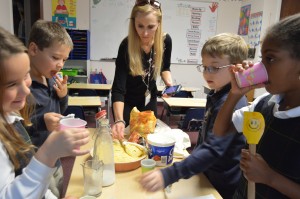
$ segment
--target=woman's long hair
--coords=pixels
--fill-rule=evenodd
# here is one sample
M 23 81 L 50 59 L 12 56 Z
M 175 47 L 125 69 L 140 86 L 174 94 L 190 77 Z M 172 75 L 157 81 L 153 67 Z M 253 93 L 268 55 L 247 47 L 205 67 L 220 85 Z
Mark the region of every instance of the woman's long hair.
M 142 54 L 141 44 L 138 33 L 135 28 L 135 18 L 138 13 L 148 15 L 146 14 L 152 13 L 156 16 L 159 24 L 154 37 L 154 67 L 155 65 L 154 74 L 154 78 L 155 80 L 160 73 L 162 64 L 163 56 L 163 44 L 164 38 L 162 30 L 162 14 L 161 9 L 154 8 L 151 4 L 147 4 L 143 6 L 134 6 L 131 13 L 129 26 L 128 41 L 128 47 L 129 59 L 130 71 L 133 76 L 144 75 L 144 72 L 142 64 L 142 58 L 141 54 Z
M 3 100 L 6 87 L 5 88 L 6 80 L 6 71 L 4 65 L 5 61 L 13 56 L 18 54 L 27 53 L 27 49 L 21 41 L 13 35 L 7 31 L 0 27 L 0 80 L 0 133 L 0 140 L 6 149 L 10 159 L 17 170 L 20 166 L 20 162 L 19 157 L 28 161 L 26 154 L 33 150 L 34 146 L 29 143 L 26 143 L 19 133 L 14 129 L 13 125 L 9 124 L 6 118 L 7 116 L 3 109 Z M 23 109 L 16 113 L 24 118 L 23 125 L 31 125 L 30 119 L 30 115 L 33 110 L 33 102 L 33 97 L 28 95 L 27 101 Z

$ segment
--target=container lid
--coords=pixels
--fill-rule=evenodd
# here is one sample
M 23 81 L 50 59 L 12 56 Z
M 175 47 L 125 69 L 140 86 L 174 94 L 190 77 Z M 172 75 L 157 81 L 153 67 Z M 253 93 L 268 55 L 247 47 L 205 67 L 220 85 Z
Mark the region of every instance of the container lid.
M 148 143 L 152 145 L 162 147 L 166 147 L 170 146 L 175 145 L 175 140 L 172 138 L 162 134 L 148 134 L 147 139 Z

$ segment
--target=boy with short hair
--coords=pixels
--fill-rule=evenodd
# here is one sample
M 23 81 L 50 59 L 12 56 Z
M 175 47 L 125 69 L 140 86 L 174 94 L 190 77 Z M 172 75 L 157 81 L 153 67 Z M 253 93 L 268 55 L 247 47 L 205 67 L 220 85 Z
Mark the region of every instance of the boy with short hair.
M 68 58 L 70 52 L 73 48 L 73 43 L 68 33 L 59 23 L 40 20 L 33 24 L 30 34 L 28 49 L 29 52 L 31 69 L 30 74 L 32 79 L 31 92 L 34 96 L 36 101 L 36 109 L 32 119 L 33 126 L 29 130 L 30 135 L 34 144 L 39 147 L 47 137 L 49 132 L 58 127 L 61 114 L 67 109 L 68 103 L 67 76 L 64 76 L 62 80 L 57 74 L 63 67 L 65 62 Z
M 199 173 L 203 172 L 224 199 L 231 198 L 237 186 L 241 173 L 239 166 L 240 154 L 240 150 L 246 145 L 245 138 L 241 135 L 229 135 L 226 137 L 218 138 L 214 136 L 212 130 L 214 122 L 218 112 L 226 99 L 231 87 L 231 75 L 227 67 L 236 63 L 242 63 L 243 60 L 247 59 L 248 49 L 246 42 L 240 36 L 229 33 L 223 33 L 210 38 L 204 45 L 201 52 L 202 60 L 202 64 L 197 67 L 199 71 L 203 72 L 203 76 L 211 90 L 207 96 L 207 102 L 206 106 L 205 117 L 199 139 L 197 148 L 194 149 L 191 155 L 181 162 L 176 162 L 170 167 L 144 174 L 140 181 L 143 187 L 149 191 L 156 191 L 165 187 L 183 178 L 188 178 Z M 236 109 L 247 105 L 247 100 L 245 96 L 237 103 Z
M 33 25 L 30 34 L 28 48 L 28 52 L 30 60 L 30 65 L 31 69 L 30 73 L 32 80 L 32 84 L 30 88 L 31 92 L 35 98 L 36 103 L 35 110 L 31 119 L 33 125 L 27 129 L 32 141 L 35 146 L 39 147 L 44 143 L 50 132 L 59 127 L 59 122 L 62 116 L 61 114 L 64 113 L 68 106 L 67 76 L 60 78 L 57 74 L 63 67 L 65 62 L 68 58 L 70 52 L 73 48 L 73 44 L 72 40 L 64 27 L 57 23 L 43 20 L 38 20 Z M 62 184 L 62 169 L 58 161 L 58 170 L 55 174 L 55 179 L 60 181 L 56 183 L 60 190 L 51 189 L 58 196 L 61 192 Z

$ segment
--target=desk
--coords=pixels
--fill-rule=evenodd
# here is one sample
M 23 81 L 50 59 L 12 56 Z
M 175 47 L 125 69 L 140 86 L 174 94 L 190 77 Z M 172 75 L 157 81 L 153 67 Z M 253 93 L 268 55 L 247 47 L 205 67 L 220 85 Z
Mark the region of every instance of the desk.
M 101 101 L 100 97 L 96 96 L 78 96 L 72 97 L 74 96 L 69 96 L 68 99 L 68 105 L 71 106 L 84 106 L 86 107 L 91 106 L 100 107 L 101 105 Z
M 202 89 L 195 87 L 183 87 L 182 86 L 181 91 L 185 91 L 192 92 L 200 91 Z M 162 90 L 166 87 L 164 86 L 157 86 L 158 92 L 162 92 Z
M 206 104 L 206 99 L 202 98 L 188 98 L 170 97 L 162 97 L 164 103 L 164 107 L 163 111 L 161 115 L 161 119 L 162 119 L 164 110 L 166 109 L 167 111 L 166 118 L 167 116 L 167 121 L 168 125 L 170 121 L 170 117 L 173 113 L 173 115 L 179 115 L 184 116 L 186 111 L 183 112 L 181 108 L 205 108 Z
M 135 199 L 161 199 L 166 198 L 170 199 L 189 198 L 198 196 L 205 195 L 213 194 L 215 198 L 220 199 L 222 198 L 216 190 L 212 186 L 205 176 L 202 174 L 194 176 L 188 180 L 183 179 L 173 184 L 171 193 L 164 193 L 164 191 L 160 191 L 155 193 L 149 193 L 144 191 L 140 186 L 137 180 L 141 173 L 141 168 L 128 172 L 116 173 L 116 180 L 114 184 L 108 187 L 103 187 L 102 194 L 97 198 L 104 199 L 128 199 L 126 198 Z M 66 194 L 66 196 L 71 196 L 81 197 L 83 194 L 83 173 L 82 168 L 80 164 L 90 157 L 90 155 L 85 155 L 76 157 L 73 168 Z M 93 144 L 93 140 L 91 138 L 90 141 L 87 145 L 81 147 L 83 148 L 81 149 L 92 148 Z M 89 129 L 91 133 L 91 137 L 95 131 L 93 129 Z
M 103 91 L 107 91 L 109 93 L 106 96 L 108 100 L 108 104 L 107 111 L 108 118 L 110 118 L 110 91 L 112 87 L 112 84 L 99 84 L 83 83 L 73 83 L 69 85 L 68 84 L 68 89 L 90 89 Z
M 99 90 L 110 91 L 112 87 L 112 85 L 110 84 L 98 84 L 82 83 L 73 83 L 69 85 L 68 84 L 68 89 L 90 89 Z
M 179 107 L 196 108 L 204 108 L 206 105 L 206 99 L 202 98 L 185 98 L 169 97 L 170 98 L 162 97 L 163 101 L 170 107 Z

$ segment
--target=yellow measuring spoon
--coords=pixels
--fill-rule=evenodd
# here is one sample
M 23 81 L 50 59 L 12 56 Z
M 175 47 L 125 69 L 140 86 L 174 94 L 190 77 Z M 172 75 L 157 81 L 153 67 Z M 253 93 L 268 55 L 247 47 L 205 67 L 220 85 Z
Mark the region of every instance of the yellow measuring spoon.
M 249 150 L 251 154 L 256 154 L 256 146 L 258 143 L 264 131 L 265 125 L 265 123 L 264 118 L 262 114 L 258 112 L 244 112 L 244 113 L 243 133 L 246 138 L 247 142 L 249 145 Z M 248 181 L 248 199 L 255 199 L 255 183 L 250 181 Z

